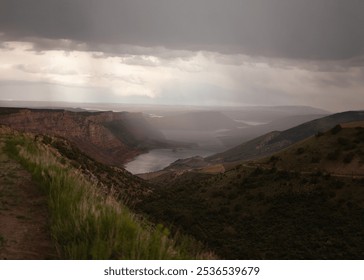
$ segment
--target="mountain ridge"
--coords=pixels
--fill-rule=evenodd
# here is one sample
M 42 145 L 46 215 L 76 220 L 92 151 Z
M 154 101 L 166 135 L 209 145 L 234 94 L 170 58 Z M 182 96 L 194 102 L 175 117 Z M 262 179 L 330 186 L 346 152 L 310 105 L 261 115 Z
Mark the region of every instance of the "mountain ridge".
M 200 158 L 179 161 L 156 176 L 144 177 L 152 183 L 159 186 L 139 207 L 150 213 L 156 219 L 178 225 L 183 230 L 203 240 L 221 256 L 230 259 L 361 259 L 362 255 L 364 227 L 362 221 L 364 210 L 364 121 L 335 126 L 329 130 L 310 137 L 271 156 L 252 161 L 223 164 L 226 168 L 210 174 L 209 169 L 217 165 L 193 168 L 184 166 L 190 161 L 194 164 L 202 162 Z M 180 167 L 173 171 L 179 163 Z
M 207 161 L 212 162 L 222 162 L 226 161 L 228 162 L 242 160 L 252 159 L 260 157 L 263 157 L 278 151 L 295 143 L 306 138 L 329 129 L 340 123 L 351 122 L 364 119 L 364 111 L 348 111 L 335 114 L 319 119 L 307 122 L 298 126 L 286 130 L 281 132 L 277 131 L 271 132 L 247 142 L 221 153 L 216 154 L 206 158 Z
M 7 125 L 19 131 L 51 135 L 63 137 L 71 141 L 82 151 L 90 155 L 99 161 L 108 164 L 121 166 L 126 162 L 147 149 L 155 147 L 168 146 L 173 145 L 165 139 L 162 133 L 158 131 L 146 122 L 141 113 L 116 112 L 74 112 L 62 110 L 11 108 L 0 108 L 0 124 Z

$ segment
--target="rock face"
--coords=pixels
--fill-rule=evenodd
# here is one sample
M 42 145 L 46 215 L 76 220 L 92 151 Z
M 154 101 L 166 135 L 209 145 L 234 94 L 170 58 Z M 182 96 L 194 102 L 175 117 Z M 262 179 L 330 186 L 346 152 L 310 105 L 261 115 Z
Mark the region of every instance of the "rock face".
M 58 136 L 65 138 L 75 144 L 79 149 L 93 158 L 103 163 L 113 165 L 121 166 L 126 162 L 146 149 L 163 145 L 165 140 L 163 134 L 156 130 L 146 122 L 141 113 L 113 112 L 73 112 L 62 110 L 44 110 L 22 109 L 5 109 L 0 109 L 0 123 L 11 127 L 19 131 Z

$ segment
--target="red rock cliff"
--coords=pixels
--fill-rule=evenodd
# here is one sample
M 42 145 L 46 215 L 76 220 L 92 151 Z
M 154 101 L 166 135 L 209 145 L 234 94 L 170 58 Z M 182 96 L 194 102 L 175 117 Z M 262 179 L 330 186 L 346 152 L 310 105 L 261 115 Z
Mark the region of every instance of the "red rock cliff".
M 146 148 L 150 143 L 157 142 L 161 142 L 165 139 L 162 134 L 151 127 L 144 119 L 142 114 L 121 112 L 123 113 L 105 112 L 98 113 L 80 112 L 72 112 L 61 110 L 44 110 L 22 109 L 14 109 L 0 115 L 0 124 L 5 124 L 17 130 L 42 134 L 60 136 L 66 138 L 76 145 L 79 149 L 95 159 L 103 163 L 120 166 L 124 163 L 140 153 L 140 147 Z

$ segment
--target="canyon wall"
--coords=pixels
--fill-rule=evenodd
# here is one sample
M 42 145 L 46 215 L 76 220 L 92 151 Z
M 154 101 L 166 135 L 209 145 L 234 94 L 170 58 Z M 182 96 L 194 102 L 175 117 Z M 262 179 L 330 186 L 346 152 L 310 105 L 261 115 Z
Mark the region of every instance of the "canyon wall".
M 126 162 L 147 149 L 156 147 L 163 146 L 165 139 L 162 133 L 161 133 L 146 122 L 141 113 L 113 112 L 73 112 L 62 110 L 10 109 L 0 108 L 0 123 L 8 126 L 19 131 L 63 137 L 75 144 L 79 149 L 93 158 L 103 163 L 113 165 L 121 166 Z

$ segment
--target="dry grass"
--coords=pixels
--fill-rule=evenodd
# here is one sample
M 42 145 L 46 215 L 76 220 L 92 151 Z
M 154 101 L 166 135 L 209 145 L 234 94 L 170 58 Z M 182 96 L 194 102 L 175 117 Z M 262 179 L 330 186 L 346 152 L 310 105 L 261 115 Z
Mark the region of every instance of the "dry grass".
M 6 151 L 28 169 L 49 195 L 49 204 L 51 215 L 51 231 L 61 258 L 70 259 L 193 259 L 204 255 L 199 251 L 190 252 L 190 248 L 194 247 L 193 240 L 180 235 L 177 239 L 171 237 L 169 231 L 161 225 L 155 226 L 136 216 L 126 207 L 114 199 L 112 194 L 107 195 L 101 194 L 95 185 L 88 181 L 81 172 L 77 171 L 49 146 L 36 142 L 33 137 L 18 135 L 11 135 L 6 142 Z

